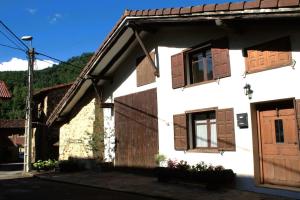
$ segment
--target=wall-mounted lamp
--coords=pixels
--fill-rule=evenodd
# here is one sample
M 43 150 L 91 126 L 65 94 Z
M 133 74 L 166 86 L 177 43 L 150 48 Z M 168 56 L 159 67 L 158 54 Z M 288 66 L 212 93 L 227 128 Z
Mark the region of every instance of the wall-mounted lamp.
M 252 99 L 253 90 L 251 89 L 251 85 L 250 84 L 246 84 L 244 87 L 244 92 L 246 96 L 248 96 L 249 99 Z

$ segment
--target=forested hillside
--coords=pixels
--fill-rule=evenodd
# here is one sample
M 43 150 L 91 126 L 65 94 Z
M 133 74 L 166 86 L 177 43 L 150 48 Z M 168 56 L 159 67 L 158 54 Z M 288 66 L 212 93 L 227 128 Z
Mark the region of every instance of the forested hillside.
M 59 84 L 73 82 L 75 79 L 92 56 L 92 53 L 85 53 L 80 56 L 73 57 L 66 62 L 71 64 L 61 63 L 52 67 L 44 69 L 45 70 L 34 71 L 34 91 L 42 88 L 49 87 Z M 4 102 L 0 102 L 0 119 L 24 119 L 25 115 L 25 106 L 27 91 L 27 71 L 17 71 L 13 72 L 9 71 L 7 72 L 0 72 L 0 80 L 4 80 L 7 84 L 11 93 L 12 93 L 13 97 L 10 101 Z

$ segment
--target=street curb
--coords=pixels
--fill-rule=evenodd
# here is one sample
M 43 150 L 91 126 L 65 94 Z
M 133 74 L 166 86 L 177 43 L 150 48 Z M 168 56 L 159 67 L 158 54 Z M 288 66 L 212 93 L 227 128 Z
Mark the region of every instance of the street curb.
M 122 190 L 108 188 L 92 185 L 81 183 L 67 182 L 69 181 L 60 180 L 44 177 L 42 177 L 36 174 L 32 174 L 32 176 L 42 180 L 54 182 L 58 183 L 62 183 L 75 185 L 80 186 L 93 188 L 98 189 L 108 190 L 110 191 L 121 192 L 136 195 L 140 195 L 152 198 L 157 198 L 167 200 L 178 200 L 178 199 L 156 195 L 147 194 L 145 193 L 137 192 Z

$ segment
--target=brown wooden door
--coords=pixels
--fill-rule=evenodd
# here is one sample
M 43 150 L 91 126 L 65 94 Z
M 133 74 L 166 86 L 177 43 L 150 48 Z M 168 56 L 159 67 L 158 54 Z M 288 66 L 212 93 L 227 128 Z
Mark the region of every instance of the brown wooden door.
M 116 144 L 116 166 L 149 167 L 155 167 L 155 156 L 158 152 L 158 132 L 157 109 L 157 94 L 156 89 L 149 90 L 120 97 L 115 98 L 115 122 Z
M 260 158 L 261 166 L 261 179 L 262 183 L 296 187 L 300 187 L 300 158 L 297 129 L 296 122 L 295 112 L 294 108 L 287 108 L 279 109 L 274 108 L 265 110 L 259 112 L 260 124 L 261 148 Z

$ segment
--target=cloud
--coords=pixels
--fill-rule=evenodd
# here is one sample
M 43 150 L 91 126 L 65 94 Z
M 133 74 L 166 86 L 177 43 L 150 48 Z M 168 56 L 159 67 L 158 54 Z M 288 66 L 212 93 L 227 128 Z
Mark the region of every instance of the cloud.
M 38 9 L 31 8 L 27 8 L 29 9 L 25 9 L 32 15 L 36 14 L 37 10 Z
M 50 17 L 50 22 L 49 20 L 50 24 L 54 24 L 55 23 L 60 19 L 62 18 L 62 14 L 58 13 L 55 13 L 54 15 Z
M 21 59 L 17 58 L 13 58 L 9 61 L 0 63 L 0 71 L 24 71 L 28 69 L 28 61 L 26 60 Z M 36 60 L 34 69 L 37 70 L 41 70 L 46 68 L 51 67 L 55 64 L 58 64 L 50 60 Z

